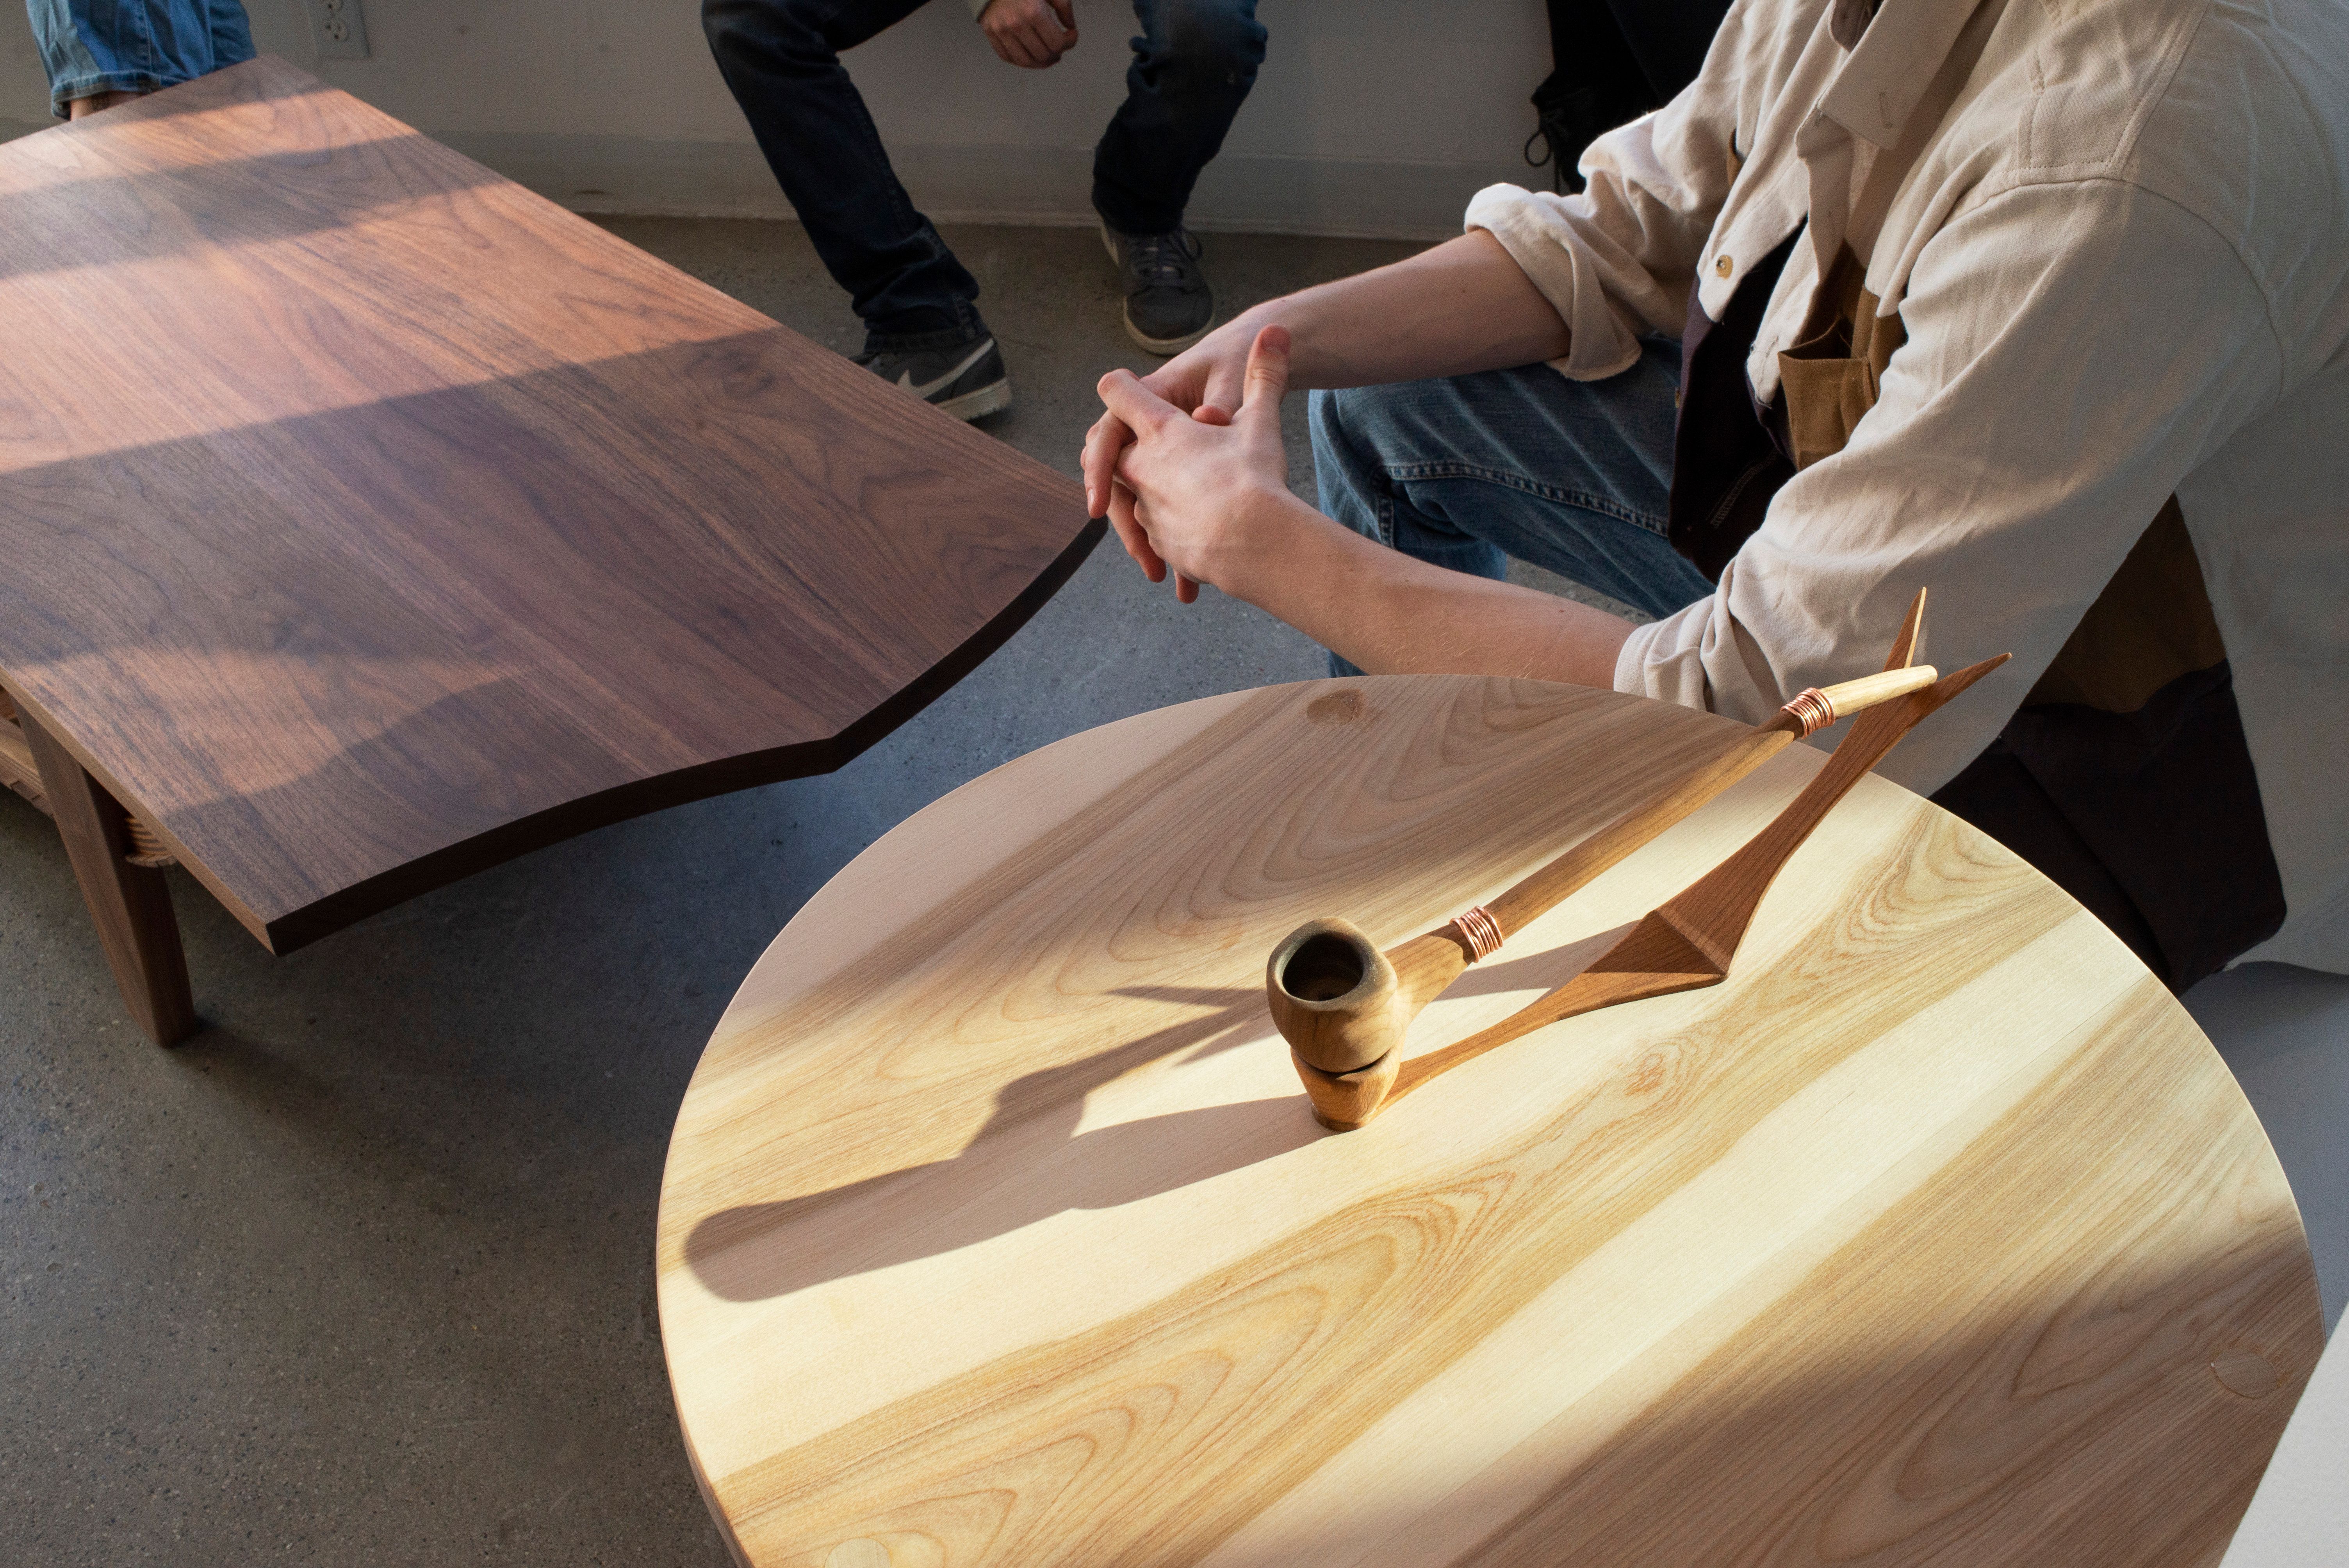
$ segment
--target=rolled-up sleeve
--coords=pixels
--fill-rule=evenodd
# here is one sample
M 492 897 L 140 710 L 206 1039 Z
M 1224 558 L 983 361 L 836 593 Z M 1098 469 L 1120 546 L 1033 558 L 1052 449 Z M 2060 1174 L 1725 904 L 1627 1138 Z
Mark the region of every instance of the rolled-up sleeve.
M 1465 228 L 1491 232 L 1557 311 L 1569 329 L 1569 353 L 1552 366 L 1571 378 L 1588 381 L 1618 374 L 1637 361 L 1642 334 L 1680 331 L 1688 284 L 1681 281 L 1677 313 L 1671 290 L 1602 229 L 1589 194 L 1563 198 L 1499 184 L 1479 192 L 1466 211 Z
M 2005 651 L 2015 659 L 1906 742 L 1882 770 L 1920 791 L 1944 784 L 1996 736 L 2183 477 L 2278 394 L 2283 359 L 2256 281 L 2223 236 L 2179 205 L 2118 181 L 2087 181 L 2010 190 L 1944 225 L 1919 253 L 1901 313 L 1908 335 L 1846 448 L 1790 480 L 1709 597 L 1630 634 L 1616 664 L 1617 688 L 1758 722 L 1800 688 L 1851 678 L 1878 667 L 1915 590 L 1930 589 L 1923 657 L 1948 669 Z

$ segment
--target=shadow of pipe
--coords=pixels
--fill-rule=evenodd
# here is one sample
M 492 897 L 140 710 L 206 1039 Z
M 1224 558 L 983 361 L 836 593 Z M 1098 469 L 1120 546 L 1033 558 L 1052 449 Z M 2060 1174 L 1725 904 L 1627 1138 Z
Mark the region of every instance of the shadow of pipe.
M 704 1285 L 726 1300 L 760 1300 L 995 1239 L 1067 1211 L 1115 1208 L 1219 1176 L 1309 1144 L 1322 1137 L 1301 1094 L 1188 1109 L 1080 1132 L 1090 1092 L 1142 1066 L 1181 1054 L 1191 1064 L 1268 1036 L 1259 995 L 1232 989 L 1154 987 L 1151 995 L 1215 1010 L 1090 1056 L 1022 1076 L 999 1088 L 988 1120 L 956 1157 L 885 1173 L 795 1198 L 728 1208 L 701 1219 L 686 1238 L 685 1259 Z
M 957 1157 L 792 1200 L 724 1211 L 701 1222 L 687 1239 L 686 1256 L 701 1284 L 727 1301 L 761 1300 L 988 1242 L 1070 1211 L 1114 1209 L 1193 1185 L 1303 1147 L 1322 1137 L 1301 1094 L 1175 1112 L 1103 1128 L 1050 1145 L 1030 1123 L 1004 1137 L 979 1139 Z

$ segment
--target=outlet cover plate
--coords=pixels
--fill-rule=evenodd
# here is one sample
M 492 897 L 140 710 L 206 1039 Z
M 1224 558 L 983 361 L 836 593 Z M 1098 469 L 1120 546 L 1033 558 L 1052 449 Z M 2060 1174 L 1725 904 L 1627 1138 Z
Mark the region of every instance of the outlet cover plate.
M 303 0 L 318 57 L 322 59 L 342 58 L 363 59 L 370 57 L 360 0 Z

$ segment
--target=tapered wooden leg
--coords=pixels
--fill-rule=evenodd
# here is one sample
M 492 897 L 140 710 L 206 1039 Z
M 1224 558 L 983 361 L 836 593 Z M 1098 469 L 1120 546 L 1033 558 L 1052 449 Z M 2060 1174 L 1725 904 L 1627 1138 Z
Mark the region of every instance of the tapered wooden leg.
M 19 722 L 41 776 L 45 792 L 127 1009 L 158 1045 L 175 1046 L 198 1028 L 181 938 L 163 872 L 127 862 L 127 817 L 124 809 L 29 713 L 20 712 Z

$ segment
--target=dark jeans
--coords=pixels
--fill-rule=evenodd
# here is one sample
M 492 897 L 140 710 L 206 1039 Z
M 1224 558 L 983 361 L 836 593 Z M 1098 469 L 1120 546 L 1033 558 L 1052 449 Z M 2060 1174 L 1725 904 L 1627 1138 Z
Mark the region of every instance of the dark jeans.
M 717 62 L 779 181 L 834 279 L 850 292 L 873 348 L 926 347 L 978 331 L 977 284 L 910 200 L 894 173 L 875 128 L 839 56 L 918 9 L 927 0 L 703 0 L 703 22 Z M 1255 19 L 1256 0 L 1133 0 L 1143 34 L 1133 40 L 1127 97 L 1096 148 L 1092 203 L 1112 230 L 1156 234 L 1179 227 L 1196 177 L 1218 150 L 1264 56 L 1267 32 Z

